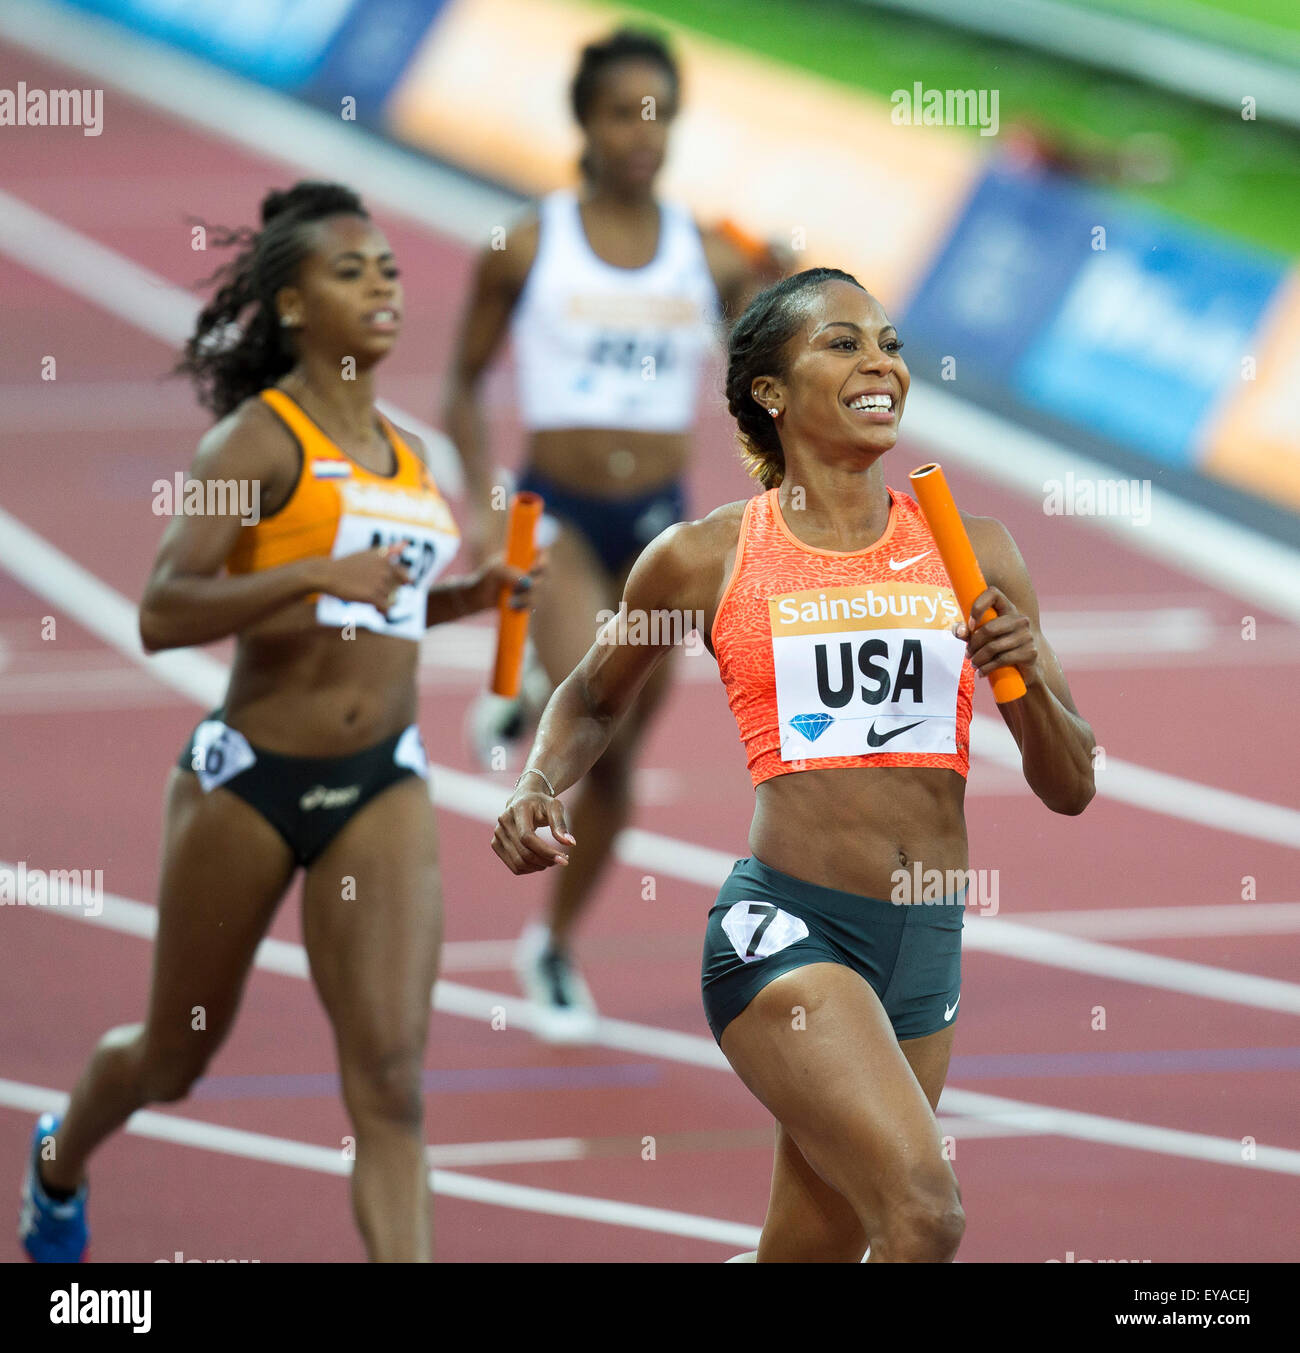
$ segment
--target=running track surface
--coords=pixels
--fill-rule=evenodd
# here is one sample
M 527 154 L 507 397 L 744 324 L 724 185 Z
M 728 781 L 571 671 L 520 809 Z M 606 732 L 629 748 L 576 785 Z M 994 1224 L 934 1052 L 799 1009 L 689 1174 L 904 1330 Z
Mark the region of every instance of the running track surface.
M 952 1129 L 968 1218 L 963 1261 L 1293 1259 L 1298 1155 L 1273 1169 L 1191 1158 L 1177 1132 L 1295 1149 L 1300 1063 L 1290 1011 L 1009 956 L 970 944 L 950 1088 L 1156 1127 L 1153 1151 L 1069 1132 L 976 1131 L 965 1111 Z M 1294 772 L 1274 695 L 1295 687 L 1300 635 L 1264 612 L 1159 565 L 1084 519 L 1056 518 L 955 468 L 949 473 L 960 502 L 1006 521 L 1025 555 L 1080 706 L 1109 755 L 1255 799 L 1294 805 Z M 430 1144 L 535 1143 L 470 1154 L 463 1172 L 484 1180 L 758 1226 L 765 1211 L 772 1123 L 730 1072 L 652 1046 L 549 1049 L 513 1024 L 492 1028 L 489 993 L 472 1016 L 435 1011 L 427 1063 Z M 185 467 L 205 423 L 184 384 L 156 380 L 174 358 L 162 342 L 0 254 L 6 340 L 0 352 L 0 506 L 134 604 L 163 526 L 150 512 L 152 482 Z M 999 918 L 968 915 L 967 937 L 1031 914 L 1035 934 L 1090 935 L 1123 949 L 1291 983 L 1300 953 L 1294 907 L 1275 906 L 1257 934 L 1223 917 L 1252 875 L 1259 903 L 1293 903 L 1294 855 L 1284 846 L 1098 796 L 1082 819 L 1055 817 L 978 748 L 967 802 L 973 867 L 999 870 Z M 5 786 L 0 858 L 37 867 L 102 869 L 109 893 L 153 904 L 164 779 L 200 708 L 0 569 L 0 710 Z M 262 192 L 286 179 L 278 166 L 115 96 L 111 133 L 90 141 L 73 129 L 6 138 L 8 193 L 180 286 L 212 271 L 217 256 L 192 253 L 186 213 L 233 225 L 251 220 Z M 171 1256 L 313 1262 L 360 1259 L 344 1178 L 329 1172 L 120 1132 L 93 1161 L 94 1258 L 142 1262 Z M 152 956 L 147 938 L 31 908 L 0 911 L 0 1080 L 67 1091 L 100 1031 L 142 1016 Z M 337 1095 L 330 1030 L 307 980 L 261 968 L 252 974 L 236 1029 L 192 1098 L 159 1114 L 340 1152 L 349 1127 Z M 610 868 L 580 948 L 602 1014 L 709 1043 L 698 991 L 700 936 L 713 888 L 678 877 L 665 847 L 663 872 L 638 862 Z M 739 743 L 709 657 L 679 659 L 680 679 L 643 755 L 641 829 L 742 856 L 752 796 Z M 719 1260 L 747 1245 L 456 1197 L 438 1198 L 437 1251 L 443 1261 Z M 507 944 L 542 903 L 544 883 L 511 878 L 490 852 L 485 820 L 440 808 L 450 983 L 513 996 Z M 380 381 L 385 397 L 432 418 L 471 259 L 463 246 L 378 212 L 406 272 L 407 328 Z M 472 772 L 461 729 L 489 636 L 471 625 L 430 635 L 424 657 L 421 726 L 434 762 Z M 690 493 L 699 510 L 748 494 L 714 382 L 707 399 Z M 0 1103 L 0 1161 L 16 1183 L 32 1117 L 11 1095 Z M 0 83 L 47 87 L 86 82 L 0 46 Z M 507 371 L 489 383 L 493 443 L 503 463 L 518 463 Z M 889 459 L 891 484 L 935 453 L 905 437 Z M 296 889 L 271 930 L 278 941 L 300 942 Z M 1192 627 L 1184 652 L 1159 652 L 1165 625 Z M 1254 646 L 1239 638 L 1248 611 L 1259 625 Z M 45 615 L 57 616 L 57 640 L 40 639 Z M 39 379 L 44 357 L 57 359 L 57 380 Z M 977 708 L 996 719 L 987 689 Z

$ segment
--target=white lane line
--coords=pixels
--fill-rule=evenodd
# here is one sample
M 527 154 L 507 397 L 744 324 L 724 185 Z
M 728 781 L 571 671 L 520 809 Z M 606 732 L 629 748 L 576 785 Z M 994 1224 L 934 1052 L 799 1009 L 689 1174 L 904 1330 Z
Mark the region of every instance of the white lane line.
M 175 351 L 192 333 L 202 302 L 166 279 L 0 189 L 0 248 L 25 268 L 154 337 Z M 380 399 L 376 404 L 394 422 L 419 436 L 425 444 L 433 476 L 447 496 L 458 497 L 464 490 L 458 454 L 447 436 L 416 416 Z
M 746 1224 L 643 1205 L 561 1192 L 435 1169 L 428 1176 L 433 1193 L 489 1205 L 632 1228 L 729 1245 L 754 1246 L 761 1229 Z M 174 1115 L 142 1110 L 131 1116 L 123 1130 L 154 1140 L 341 1177 L 350 1176 L 352 1163 L 345 1159 L 341 1147 L 328 1147 L 236 1129 Z M 54 1089 L 0 1079 L 0 1104 L 29 1113 L 64 1110 L 69 1096 Z
M 1150 490 L 1150 522 L 1142 527 L 1113 517 L 1071 518 L 1076 525 L 1098 528 L 1127 546 L 1249 603 L 1300 623 L 1300 552 L 1180 497 L 1153 483 Z M 1046 482 L 1062 480 L 1069 469 L 1078 480 L 1111 481 L 1128 477 L 1124 471 L 1086 456 L 965 401 L 943 387 L 913 379 L 908 406 L 908 431 L 923 443 L 938 448 L 942 458 L 961 465 L 1032 500 L 1044 503 Z
M 1156 987 L 1185 994 L 1289 1014 L 1300 1014 L 1300 985 L 1278 980 L 1132 950 L 1005 920 L 978 917 L 965 927 L 963 946 L 967 951 L 982 951 L 1115 980 Z
M 1225 904 L 1016 913 L 1014 920 L 1025 925 L 1100 940 L 1121 940 L 1290 934 L 1300 931 L 1300 903 L 1258 903 L 1239 902 Z
M 474 1142 L 432 1145 L 426 1148 L 426 1161 L 433 1168 L 486 1167 L 519 1164 L 556 1162 L 586 1158 L 590 1154 L 587 1142 L 581 1138 L 564 1138 Z
M 945 1119 L 955 1115 L 988 1122 L 988 1129 L 963 1129 L 965 1137 L 1000 1135 L 999 1126 L 1020 1134 L 1047 1133 L 1168 1154 L 1248 1166 L 1275 1172 L 1300 1175 L 1300 1151 L 1259 1145 L 1255 1161 L 1241 1160 L 1241 1142 L 1157 1126 L 987 1095 L 950 1086 L 944 1088 L 940 1106 Z M 592 1044 L 653 1058 L 732 1073 L 713 1038 L 600 1016 Z M 533 1006 L 519 997 L 440 980 L 433 995 L 435 1010 L 488 1024 L 504 1016 L 505 1028 L 532 1029 Z M 156 908 L 106 892 L 101 916 L 82 918 L 68 909 L 44 908 L 47 913 L 84 921 L 151 940 L 157 925 Z M 276 939 L 264 939 L 254 956 L 255 967 L 304 980 L 309 976 L 306 954 L 300 945 Z
M 194 57 L 139 38 L 93 16 L 31 5 L 0 10 L 0 36 L 43 58 L 79 70 L 128 97 L 148 103 L 173 117 L 316 176 L 347 181 L 368 198 L 438 233 L 473 247 L 486 246 L 492 227 L 509 221 L 519 210 L 519 197 L 423 159 L 360 127 L 226 73 Z M 1107 516 L 1086 523 L 1191 576 L 1300 624 L 1300 552 L 1151 485 L 1151 523 L 1141 528 Z M 1043 503 L 1045 482 L 1073 469 L 1076 478 L 1114 480 L 1125 473 L 962 400 L 951 388 L 913 378 L 908 430 L 942 459 L 971 468 L 1031 500 Z
M 1257 1145 L 1252 1148 L 1258 1155 L 1254 1161 L 1243 1159 L 1246 1144 L 1240 1139 L 1222 1138 L 1165 1127 L 1125 1122 L 1121 1141 L 1115 1131 L 1115 1120 L 1079 1111 L 1051 1108 L 1028 1110 L 1013 1100 L 971 1091 L 961 1091 L 961 1110 L 990 1122 L 1089 1141 L 1251 1169 L 1256 1168 L 1291 1175 L 1300 1175 L 1300 1150 Z
M 1104 764 L 1094 773 L 1098 796 L 1209 827 L 1300 850 L 1300 811 L 1145 767 L 1113 755 L 1107 748 Z M 1005 768 L 1019 770 L 1022 764 L 1019 749 L 1002 719 L 976 713 L 971 719 L 971 755 L 988 759 Z

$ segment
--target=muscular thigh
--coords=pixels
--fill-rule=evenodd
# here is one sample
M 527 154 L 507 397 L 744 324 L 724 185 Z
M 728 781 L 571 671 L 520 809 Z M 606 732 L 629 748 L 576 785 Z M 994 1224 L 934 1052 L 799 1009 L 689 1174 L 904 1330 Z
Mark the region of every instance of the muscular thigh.
M 933 1112 L 873 990 L 858 974 L 839 964 L 819 963 L 796 969 L 770 982 L 726 1028 L 721 1048 L 745 1083 L 789 1133 L 809 1166 L 828 1186 L 849 1201 L 868 1232 L 887 1206 L 917 1183 L 952 1173 L 942 1158 L 941 1142 Z
M 388 788 L 360 809 L 309 868 L 303 891 L 303 930 L 312 973 L 343 1049 L 353 1044 L 388 1047 L 424 1043 L 442 933 L 442 915 L 435 820 L 425 780 L 411 776 Z
M 901 1042 L 900 1047 L 933 1110 L 937 1112 L 940 1096 L 946 1080 L 955 1032 L 955 1025 L 950 1025 L 930 1035 Z
M 293 874 L 294 862 L 287 844 L 256 810 L 227 790 L 203 791 L 194 775 L 174 768 L 167 790 L 153 978 L 146 1029 L 149 1052 L 168 1056 L 178 1050 L 209 1051 L 231 1024 L 251 962 Z

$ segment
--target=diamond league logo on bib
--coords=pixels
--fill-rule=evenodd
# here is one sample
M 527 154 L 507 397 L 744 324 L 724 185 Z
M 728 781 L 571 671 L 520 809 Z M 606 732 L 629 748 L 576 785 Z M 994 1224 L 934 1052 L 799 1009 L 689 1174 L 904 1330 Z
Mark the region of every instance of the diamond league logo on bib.
M 911 753 L 955 754 L 957 699 L 966 645 L 948 630 L 961 614 L 949 588 L 889 580 L 855 587 L 829 587 L 773 596 L 769 600 L 782 761 L 814 761 L 831 757 Z
M 807 713 L 793 716 L 790 720 L 790 725 L 805 738 L 810 741 L 816 741 L 833 721 L 833 717 L 824 713 Z

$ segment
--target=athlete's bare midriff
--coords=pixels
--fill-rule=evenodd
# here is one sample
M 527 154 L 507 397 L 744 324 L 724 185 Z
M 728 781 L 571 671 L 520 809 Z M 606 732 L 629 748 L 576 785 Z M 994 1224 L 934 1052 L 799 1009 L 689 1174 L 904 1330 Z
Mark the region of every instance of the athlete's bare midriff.
M 582 428 L 537 430 L 528 436 L 527 463 L 541 475 L 580 495 L 615 499 L 650 492 L 674 481 L 684 473 L 689 453 L 690 436 L 683 433 L 665 433 L 586 427 Z
M 759 784 L 749 839 L 751 854 L 772 868 L 817 885 L 888 900 L 894 895 L 897 869 L 911 870 L 918 861 L 924 870 L 966 870 L 968 847 L 963 805 L 965 781 L 956 771 L 929 767 L 808 769 L 774 777 Z
M 376 634 L 357 626 L 354 638 L 343 638 L 338 630 L 315 625 L 313 605 L 303 602 L 287 608 L 261 626 L 240 636 L 225 705 L 224 721 L 244 734 L 253 745 L 286 755 L 342 757 L 360 751 L 399 732 L 415 720 L 417 707 L 416 674 L 420 646 L 410 640 Z
M 919 766 L 866 766 L 853 768 L 811 768 L 774 776 L 757 785 L 749 839 L 750 852 L 767 866 L 810 883 L 860 895 L 892 900 L 896 871 L 920 862 L 923 869 L 967 869 L 968 845 L 964 812 L 965 779 L 957 770 Z M 697 586 L 714 589 L 705 607 L 709 650 L 722 594 L 732 575 L 746 502 L 727 504 L 690 527 L 698 542 Z M 692 594 L 690 604 L 699 606 L 704 598 Z

